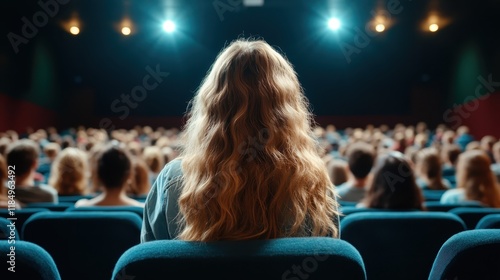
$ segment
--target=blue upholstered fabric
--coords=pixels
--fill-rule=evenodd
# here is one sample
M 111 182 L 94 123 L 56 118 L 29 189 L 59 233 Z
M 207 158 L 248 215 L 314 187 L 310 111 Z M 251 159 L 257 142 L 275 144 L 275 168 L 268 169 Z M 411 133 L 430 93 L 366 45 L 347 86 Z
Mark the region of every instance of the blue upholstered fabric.
M 11 217 L 13 218 L 17 218 L 16 223 L 16 228 L 18 232 L 22 234 L 22 229 L 25 222 L 33 215 L 40 212 L 46 212 L 51 211 L 45 208 L 22 208 L 24 209 L 20 209 L 14 210 L 14 216 L 9 215 L 9 213 L 8 209 L 0 209 L 0 217 L 7 218 Z M 21 235 L 20 237 L 21 241 L 23 239 Z
M 74 203 L 81 199 L 89 199 L 94 197 L 94 195 L 80 195 L 62 196 L 60 194 L 58 198 L 59 202 L 67 202 Z
M 137 214 L 142 220 L 144 209 L 143 207 L 133 206 L 85 206 L 83 207 L 70 207 L 66 209 L 66 211 L 71 212 L 77 211 L 78 212 L 83 212 L 81 211 L 90 212 L 100 211 L 109 212 L 115 212 L 120 211 L 118 212 L 124 211 L 133 213 Z
M 461 232 L 455 235 L 445 242 L 438 254 L 435 260 L 431 271 L 428 280 L 443 280 L 447 279 L 452 280 L 456 279 L 461 280 L 474 280 L 478 279 L 485 280 L 493 280 L 500 279 L 500 229 L 478 229 Z
M 44 249 L 37 245 L 32 243 L 18 240 L 13 244 L 9 244 L 8 241 L 0 240 L 0 261 L 2 264 L 2 268 L 0 271 L 0 279 L 11 280 L 59 280 L 61 279 L 57 268 L 52 258 Z M 8 268 L 12 266 L 8 262 L 12 259 L 8 254 L 12 255 L 11 250 L 11 246 L 15 247 L 14 253 L 15 255 L 15 272 L 9 271 Z
M 424 205 L 428 211 L 434 211 L 447 212 L 452 209 L 460 207 L 485 208 L 483 207 L 485 206 L 478 202 L 473 201 L 469 201 L 453 204 L 442 204 L 438 201 L 428 201 L 424 202 Z
M 19 232 L 15 227 L 11 230 L 11 227 L 8 226 L 11 225 L 11 221 L 6 219 L 7 218 L 0 217 L 0 240 L 8 240 L 11 235 L 11 231 L 13 232 L 14 238 L 14 240 L 18 240 L 20 239 Z M 12 221 L 14 224 L 15 225 L 15 221 Z
M 500 229 L 500 214 L 492 214 L 484 216 L 478 223 L 477 222 L 476 229 Z
M 26 223 L 23 229 L 23 239 L 38 244 L 50 253 L 58 266 L 62 279 L 79 280 L 89 280 L 110 279 L 114 265 L 121 255 L 129 248 L 140 243 L 141 220 L 136 214 L 123 211 L 121 212 L 46 212 L 33 215 Z
M 441 197 L 446 190 L 422 190 L 422 193 L 425 201 L 438 201 L 442 198 Z
M 353 213 L 344 218 L 341 223 L 341 237 L 353 245 L 362 255 L 365 264 L 368 280 L 402 280 L 419 280 L 427 278 L 436 255 L 443 243 L 454 234 L 463 231 L 465 227 L 464 223 L 456 216 L 448 213 L 436 212 L 385 212 Z
M 476 226 L 479 221 L 485 216 L 491 214 L 500 214 L 500 209 L 496 208 L 478 208 L 458 207 L 460 208 L 455 208 L 450 210 L 449 213 L 455 214 L 456 215 L 462 219 L 466 225 L 467 229 L 475 229 Z
M 47 202 L 40 202 L 38 203 L 30 203 L 25 206 L 25 208 L 45 208 L 51 211 L 65 211 L 66 209 L 71 207 L 74 206 L 74 203 L 70 202 L 61 202 L 57 203 Z
M 207 242 L 189 242 L 177 240 L 162 240 L 143 243 L 132 248 L 122 255 L 115 267 L 113 274 L 113 280 L 128 279 L 140 280 L 149 279 L 235 279 L 241 280 L 250 279 L 264 280 L 269 279 L 306 279 L 310 280 L 321 279 L 344 279 L 349 280 L 366 279 L 363 264 L 361 257 L 354 247 L 342 240 L 324 237 L 297 237 L 266 240 Z

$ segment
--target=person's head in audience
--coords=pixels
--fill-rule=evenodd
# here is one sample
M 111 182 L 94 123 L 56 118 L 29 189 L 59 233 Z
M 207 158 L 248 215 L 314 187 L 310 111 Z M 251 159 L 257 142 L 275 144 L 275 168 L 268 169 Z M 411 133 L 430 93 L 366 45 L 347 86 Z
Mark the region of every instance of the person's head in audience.
M 493 156 L 496 163 L 496 164 L 500 164 L 500 141 L 499 141 L 493 145 L 492 150 Z
M 118 143 L 113 141 L 99 151 L 96 160 L 97 180 L 102 189 L 102 193 L 95 197 L 89 200 L 85 199 L 79 201 L 74 205 L 78 207 L 83 206 L 142 206 L 142 204 L 135 200 L 128 197 L 126 193 L 128 189 L 128 185 L 133 181 L 133 172 L 132 159 L 127 150 Z
M 148 165 L 149 169 L 151 172 L 151 181 L 153 181 L 160 172 L 164 166 L 165 162 L 160 148 L 156 146 L 149 146 L 144 149 L 143 154 L 143 158 L 147 165 Z
M 6 158 L 8 166 L 15 166 L 15 175 L 16 186 L 31 186 L 35 185 L 34 179 L 35 173 L 38 163 L 38 159 L 40 150 L 37 144 L 32 140 L 25 139 L 21 139 L 9 145 L 6 152 Z
M 441 159 L 438 152 L 436 148 L 424 148 L 417 153 L 416 172 L 421 182 L 420 186 L 425 189 L 438 190 L 444 190 L 450 187 L 443 182 L 442 173 L 442 164 Z
M 364 207 L 382 209 L 407 210 L 423 210 L 423 199 L 422 194 L 419 188 L 416 184 L 415 176 L 412 168 L 409 162 L 404 155 L 398 152 L 390 152 L 379 156 L 374 167 L 373 178 L 365 198 L 361 203 Z
M 448 145 L 447 145 L 442 148 L 442 158 L 445 165 L 449 167 L 456 167 L 457 161 L 458 163 L 458 158 L 462 151 L 461 150 L 459 146 L 452 144 Z
M 77 148 L 69 147 L 60 152 L 52 164 L 50 173 L 49 184 L 57 190 L 59 195 L 82 195 L 86 193 L 88 188 L 88 179 L 89 171 L 87 154 Z
M 5 200 L 7 200 L 6 193 L 7 192 L 7 188 L 6 181 L 8 177 L 8 173 L 6 161 L 2 154 L 0 154 L 0 201 Z
M 481 150 L 481 145 L 479 141 L 473 141 L 469 142 L 465 147 L 466 152 L 467 151 L 472 150 Z
M 149 168 L 142 158 L 135 156 L 132 161 L 134 177 L 131 184 L 129 184 L 129 188 L 127 192 L 131 195 L 135 196 L 139 196 L 148 194 L 151 185 L 149 175 Z
M 10 138 L 5 137 L 1 137 L 0 140 L 0 155 L 5 156 L 6 154 L 6 150 L 9 145 L 11 142 Z
M 348 181 L 348 175 L 349 177 L 348 169 L 348 165 L 346 161 L 339 159 L 332 159 L 327 162 L 327 169 L 330 180 L 333 184 L 333 185 L 338 186 Z
M 182 154 L 183 185 L 179 203 L 182 229 L 179 238 L 185 240 L 207 241 L 220 240 L 266 239 L 290 236 L 338 236 L 338 225 L 334 222 L 338 214 L 334 191 L 325 166 L 316 149 L 316 144 L 311 126 L 312 121 L 307 101 L 292 65 L 270 45 L 261 40 L 237 40 L 224 49 L 218 56 L 193 99 L 184 133 L 184 147 Z
M 457 188 L 464 190 L 465 198 L 467 200 L 478 201 L 490 207 L 500 207 L 500 188 L 496 180 L 496 178 L 490 167 L 491 162 L 487 154 L 481 150 L 469 150 L 471 151 L 466 151 L 459 156 L 457 168 Z
M 50 161 L 54 161 L 61 149 L 59 144 L 55 143 L 47 143 L 43 148 L 44 153 Z
M 356 142 L 349 147 L 347 151 L 347 156 L 348 168 L 350 173 L 353 180 L 357 182 L 361 182 L 364 184 L 373 166 L 375 158 L 375 152 L 373 146 L 364 142 Z

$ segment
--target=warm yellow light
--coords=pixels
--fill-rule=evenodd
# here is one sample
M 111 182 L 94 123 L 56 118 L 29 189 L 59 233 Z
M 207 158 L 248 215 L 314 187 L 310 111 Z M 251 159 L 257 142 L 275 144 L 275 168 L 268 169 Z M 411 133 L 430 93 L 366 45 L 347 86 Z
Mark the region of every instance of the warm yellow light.
M 122 27 L 121 31 L 123 35 L 127 36 L 131 34 L 131 28 L 126 26 Z
M 71 34 L 76 35 L 78 35 L 80 33 L 80 29 L 76 26 L 71 26 L 69 30 Z
M 435 24 L 430 24 L 429 26 L 429 30 L 432 32 L 436 32 L 439 28 L 438 24 L 433 23 Z
M 378 32 L 383 32 L 385 29 L 385 25 L 381 23 L 380 23 L 375 26 L 375 30 Z

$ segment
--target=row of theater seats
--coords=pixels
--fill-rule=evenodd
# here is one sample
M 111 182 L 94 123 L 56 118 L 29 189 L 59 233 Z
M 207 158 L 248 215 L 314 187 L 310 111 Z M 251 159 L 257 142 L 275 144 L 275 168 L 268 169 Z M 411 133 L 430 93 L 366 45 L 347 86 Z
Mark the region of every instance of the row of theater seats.
M 165 241 L 151 242 L 139 245 L 141 218 L 130 209 L 111 207 L 104 209 L 59 212 L 44 210 L 29 217 L 16 235 L 16 274 L 3 270 L 0 279 L 60 279 L 50 273 L 57 273 L 63 280 L 96 279 L 163 279 L 167 276 L 173 279 L 215 278 L 222 279 L 433 279 L 500 279 L 500 209 L 465 207 L 461 209 L 480 222 L 464 222 L 466 217 L 451 213 L 410 211 L 404 212 L 385 211 L 354 213 L 345 216 L 341 222 L 341 240 L 325 238 L 295 238 L 260 241 L 203 243 L 199 242 Z M 0 241 L 2 263 L 6 263 L 10 249 L 8 241 Z M 38 261 L 28 261 L 31 255 L 37 257 Z M 1 225 L 1 229 L 7 229 L 7 225 Z

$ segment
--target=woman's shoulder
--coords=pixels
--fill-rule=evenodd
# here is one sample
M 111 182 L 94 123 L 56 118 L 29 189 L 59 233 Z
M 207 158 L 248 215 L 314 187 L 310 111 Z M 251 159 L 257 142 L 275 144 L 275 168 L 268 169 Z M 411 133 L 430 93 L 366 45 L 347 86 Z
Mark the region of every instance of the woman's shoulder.
M 456 203 L 465 200 L 465 194 L 463 190 L 464 189 L 450 189 L 446 191 L 445 191 L 442 196 L 440 202 L 443 203 Z

